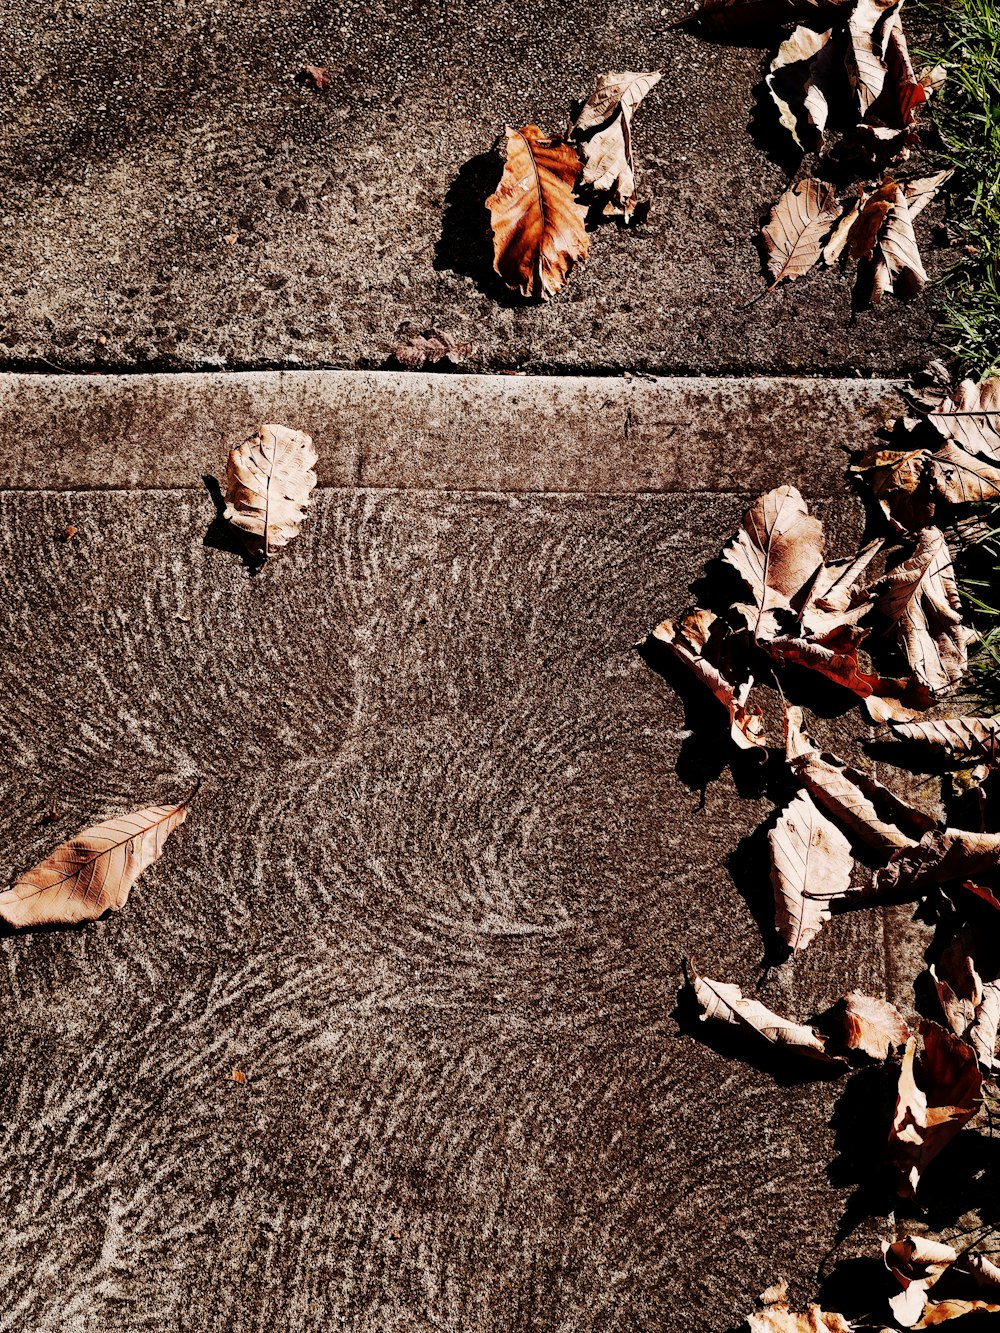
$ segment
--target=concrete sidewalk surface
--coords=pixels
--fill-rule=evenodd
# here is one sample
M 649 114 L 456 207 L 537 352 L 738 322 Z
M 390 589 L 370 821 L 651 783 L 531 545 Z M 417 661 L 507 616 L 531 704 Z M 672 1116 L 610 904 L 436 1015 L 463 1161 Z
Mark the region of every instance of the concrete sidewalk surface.
M 842 1084 L 769 1067 L 747 1050 L 721 1050 L 677 1021 L 681 955 L 756 992 L 762 955 L 758 829 L 772 803 L 731 774 L 706 701 L 651 669 L 634 647 L 661 617 L 678 610 L 756 492 L 795 479 L 825 519 L 836 555 L 859 535 L 859 506 L 845 488 L 843 446 L 868 437 L 895 409 L 892 383 L 570 380 L 306 372 L 300 375 L 0 378 L 0 737 L 0 876 L 4 883 L 85 824 L 202 786 L 189 817 L 121 912 L 89 927 L 0 937 L 6 1000 L 0 1092 L 0 1189 L 8 1204 L 0 1247 L 0 1327 L 49 1333 L 353 1330 L 357 1333 L 730 1330 L 783 1273 L 799 1299 L 815 1295 L 819 1269 L 874 1243 L 867 1231 L 840 1245 L 837 1228 L 854 1184 L 833 1110 Z M 225 451 L 267 418 L 313 432 L 320 454 L 320 483 L 298 540 L 253 576 L 220 532 L 208 476 L 224 476 Z M 800 959 L 770 975 L 762 998 L 801 1019 L 853 987 L 880 994 L 891 970 L 892 936 L 874 911 L 837 917 Z

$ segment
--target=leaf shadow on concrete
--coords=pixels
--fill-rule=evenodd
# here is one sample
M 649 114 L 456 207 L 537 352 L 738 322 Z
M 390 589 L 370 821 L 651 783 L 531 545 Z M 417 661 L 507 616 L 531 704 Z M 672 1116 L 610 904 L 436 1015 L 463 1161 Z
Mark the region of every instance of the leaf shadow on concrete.
M 433 266 L 436 271 L 450 271 L 470 279 L 481 293 L 505 308 L 520 308 L 534 303 L 506 286 L 494 269 L 493 240 L 486 200 L 495 191 L 502 175 L 503 165 L 498 148 L 494 147 L 489 152 L 477 154 L 464 163 L 446 192 L 440 237 L 435 248 Z
M 216 511 L 204 535 L 203 546 L 239 557 L 252 577 L 258 576 L 263 567 L 264 561 L 251 555 L 236 529 L 224 517 L 226 502 L 218 479 L 208 474 L 201 477 Z

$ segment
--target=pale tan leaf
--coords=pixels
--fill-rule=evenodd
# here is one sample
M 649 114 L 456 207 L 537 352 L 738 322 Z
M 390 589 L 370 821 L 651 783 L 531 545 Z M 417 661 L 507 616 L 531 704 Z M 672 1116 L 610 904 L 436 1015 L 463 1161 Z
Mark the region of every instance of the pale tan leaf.
M 315 471 L 316 453 L 309 435 L 280 425 L 264 424 L 258 433 L 230 452 L 228 460 L 225 519 L 240 531 L 249 550 L 255 555 L 266 558 L 297 536 L 311 493 L 317 482 Z
M 139 875 L 161 855 L 166 838 L 186 819 L 190 801 L 174 806 L 150 806 L 84 829 L 15 881 L 12 887 L 0 894 L 0 917 L 14 927 L 74 923 L 99 918 L 105 911 L 122 909 Z
M 821 522 L 810 514 L 799 492 L 792 486 L 783 486 L 761 496 L 745 514 L 741 530 L 724 550 L 722 558 L 738 571 L 750 589 L 756 611 L 754 632 L 760 627 L 763 613 L 771 609 L 789 607 L 794 594 L 801 590 L 822 564 L 825 544 Z
M 961 680 L 967 668 L 967 646 L 974 636 L 973 632 L 962 624 L 961 605 L 950 555 L 942 531 L 927 527 L 921 533 L 914 553 L 885 575 L 885 588 L 878 601 L 879 610 L 895 625 L 898 639 L 917 678 L 936 693 L 953 689 Z
M 487 200 L 494 237 L 495 269 L 508 285 L 529 297 L 537 295 L 545 299 L 561 291 L 574 265 L 587 257 L 589 241 L 585 228 L 586 211 L 573 194 L 581 173 L 581 163 L 575 149 L 557 136 L 550 136 L 534 124 L 518 130 L 507 128 L 505 169 L 496 192 Z
M 413 335 L 406 341 L 397 345 L 394 350 L 395 359 L 408 369 L 416 370 L 428 363 L 432 364 L 446 359 L 456 365 L 464 363 L 475 352 L 475 344 L 457 340 L 447 333 L 432 330 L 423 335 Z
M 896 826 L 894 819 L 920 826 L 924 832 L 933 823 L 919 812 L 909 807 L 873 777 L 845 764 L 833 755 L 820 752 L 803 733 L 801 709 L 788 707 L 786 711 L 786 757 L 795 775 L 832 817 L 876 850 L 886 852 L 916 845 L 913 839 Z
M 934 720 L 892 724 L 894 733 L 899 739 L 923 744 L 948 761 L 962 763 L 969 758 L 986 760 L 993 764 L 1000 756 L 1000 717 L 976 717 L 963 715 Z
M 912 180 L 906 184 L 905 189 L 911 220 L 915 219 L 934 198 L 942 187 L 954 174 L 954 168 L 949 168 L 936 173 L 931 176 Z
M 902 299 L 912 299 L 926 286 L 927 278 L 917 244 L 906 196 L 903 190 L 896 186 L 894 206 L 887 216 L 879 238 L 881 253 L 888 267 L 892 290 L 896 296 Z
M 982 1077 L 973 1051 L 959 1039 L 936 1024 L 921 1023 L 924 1050 L 915 1064 L 916 1038 L 911 1038 L 906 1047 L 899 1075 L 896 1106 L 889 1138 L 890 1156 L 899 1176 L 899 1194 L 912 1197 L 927 1165 L 975 1115 L 980 1108 Z
M 732 738 L 739 747 L 745 749 L 766 747 L 766 737 L 761 709 L 748 705 L 748 695 L 753 683 L 752 678 L 738 685 L 731 682 L 722 669 L 704 655 L 713 629 L 719 622 L 712 612 L 697 608 L 683 617 L 678 624 L 667 619 L 653 631 L 653 638 L 670 650 L 712 693 L 728 712 Z
M 596 192 L 611 195 L 611 202 L 629 219 L 636 205 L 636 184 L 631 135 L 632 116 L 644 98 L 662 77 L 658 71 L 607 73 L 599 76 L 595 89 L 583 107 L 570 132 L 570 137 L 578 143 L 583 160 L 582 183 Z
M 929 968 L 947 1024 L 956 1036 L 963 1037 L 975 1021 L 977 1010 L 983 999 L 983 984 L 969 951 L 969 943 L 963 932 L 958 935 L 943 952 L 937 964 Z
M 873 1059 L 884 1061 L 892 1051 L 905 1045 L 910 1035 L 909 1028 L 896 1008 L 886 1000 L 868 996 L 853 990 L 842 997 L 819 1020 L 825 1030 L 829 1031 L 834 1045 L 843 1049 L 860 1051 Z
M 790 187 L 775 204 L 768 222 L 762 231 L 773 286 L 784 279 L 793 280 L 803 276 L 819 261 L 823 243 L 841 211 L 834 190 L 826 184 L 807 178 Z
M 793 1022 L 778 1015 L 758 1001 L 745 997 L 738 986 L 702 977 L 688 959 L 686 966 L 688 976 L 700 1013 L 701 1020 L 733 1026 L 756 1034 L 774 1047 L 786 1047 L 810 1058 L 830 1063 L 844 1063 L 828 1053 L 821 1038 L 814 1028 Z
M 1000 463 L 1000 377 L 983 380 L 979 383 L 970 379 L 963 380 L 949 397 L 940 402 L 927 416 L 927 421 L 944 439 L 955 441 L 970 453 L 978 454 L 996 463 Z
M 863 547 L 853 558 L 823 564 L 816 572 L 800 611 L 800 622 L 807 634 L 820 637 L 837 627 L 854 624 L 865 615 L 872 605 L 872 601 L 865 575 L 869 565 L 882 549 L 883 541 L 877 540 Z
M 853 861 L 847 839 L 834 824 L 821 813 L 804 791 L 792 800 L 769 835 L 772 884 L 775 896 L 777 928 L 783 940 L 795 951 L 806 948 L 831 913 L 831 903 L 849 894 Z
M 900 0 L 858 0 L 851 14 L 848 24 L 849 43 L 847 67 L 862 116 L 868 112 L 881 94 L 887 77 L 886 54 L 888 41 L 895 22 Z
M 976 1011 L 975 1018 L 965 1035 L 975 1051 L 980 1067 L 986 1075 L 996 1072 L 997 1066 L 996 1055 L 1000 1025 L 1000 979 L 984 983 L 982 997 Z
M 838 1313 L 826 1312 L 814 1304 L 808 1305 L 806 1311 L 792 1312 L 785 1301 L 769 1305 L 759 1312 L 747 1316 L 746 1324 L 750 1333 L 854 1333 L 855 1325 L 848 1322 Z
M 771 63 L 766 81 L 771 96 L 778 110 L 781 125 L 788 130 L 797 145 L 803 146 L 799 136 L 797 112 L 783 94 L 785 80 L 780 76 L 790 66 L 804 63 L 809 65 L 831 38 L 832 29 L 820 33 L 806 26 L 799 26 L 783 41 Z
M 914 720 L 933 705 L 934 699 L 927 687 L 913 678 L 895 679 L 872 677 L 871 693 L 863 698 L 863 706 L 872 721 L 882 725 L 888 722 L 906 722 Z
M 814 128 L 815 146 L 821 146 L 829 118 L 831 103 L 836 101 L 843 74 L 844 63 L 843 34 L 838 31 L 820 50 L 808 65 L 808 73 L 803 96 L 803 109 L 805 116 Z

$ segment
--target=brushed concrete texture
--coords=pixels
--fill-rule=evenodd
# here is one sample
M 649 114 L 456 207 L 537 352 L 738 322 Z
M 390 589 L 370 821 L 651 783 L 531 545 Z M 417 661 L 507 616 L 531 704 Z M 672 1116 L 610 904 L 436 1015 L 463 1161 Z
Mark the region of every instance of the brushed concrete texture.
M 648 380 L 615 378 L 482 376 L 379 372 L 255 372 L 234 374 L 111 376 L 0 375 L 0 487 L 197 487 L 203 474 L 224 474 L 227 452 L 268 419 L 309 431 L 318 449 L 317 474 L 321 485 L 525 492 L 761 491 L 792 480 L 808 495 L 843 495 L 846 452 L 873 440 L 875 431 L 900 413 L 901 403 L 893 381 L 697 378 Z
M 694 711 L 633 649 L 652 623 L 688 600 L 687 585 L 736 524 L 745 498 L 734 494 L 601 497 L 320 489 L 298 542 L 253 578 L 233 553 L 205 543 L 214 507 L 203 490 L 126 491 L 0 491 L 0 737 L 0 883 L 87 822 L 204 784 L 189 818 L 120 913 L 85 928 L 0 937 L 4 1003 L 0 1092 L 0 1329 L 85 1333 L 355 1330 L 359 1333 L 730 1329 L 779 1273 L 807 1298 L 830 1257 L 849 1187 L 832 1165 L 844 1146 L 831 1120 L 840 1087 L 689 1036 L 673 1015 L 683 952 L 707 972 L 757 989 L 764 947 L 753 915 L 767 886 L 747 877 L 744 840 L 773 807 L 724 773 L 699 795 L 676 771 Z M 801 959 L 772 973 L 758 993 L 801 1017 L 855 985 L 878 992 L 886 980 L 880 917 L 862 912 L 833 920 Z M 819 506 L 844 541 L 857 515 L 842 502 Z
M 540 5 L 511 0 L 487 10 L 476 0 L 394 0 L 393 4 L 313 0 L 6 0 L 0 92 L 0 356 L 9 367 L 182 368 L 383 365 L 400 335 L 432 325 L 479 344 L 478 367 L 553 370 L 626 368 L 686 372 L 898 374 L 925 364 L 934 348 L 925 307 L 894 304 L 853 319 L 848 278 L 820 274 L 750 306 L 765 286 L 754 236 L 788 177 L 774 159 L 774 112 L 756 115 L 754 93 L 767 51 L 708 42 L 667 28 L 690 0 L 546 0 Z M 492 145 L 507 123 L 564 127 L 570 100 L 585 96 L 602 70 L 660 68 L 666 75 L 639 112 L 634 133 L 643 190 L 654 204 L 648 221 L 626 232 L 607 226 L 593 237 L 592 258 L 561 297 L 547 307 L 525 306 L 494 277 L 484 202 L 501 174 Z M 304 64 L 329 65 L 334 86 L 322 94 L 295 81 Z M 932 207 L 918 222 L 924 249 L 937 212 Z

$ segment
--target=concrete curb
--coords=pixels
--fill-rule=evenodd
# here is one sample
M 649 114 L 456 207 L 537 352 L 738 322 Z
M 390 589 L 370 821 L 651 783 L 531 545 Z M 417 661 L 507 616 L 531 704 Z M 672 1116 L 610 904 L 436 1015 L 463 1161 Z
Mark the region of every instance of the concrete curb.
M 809 495 L 833 494 L 843 490 L 844 450 L 866 440 L 899 411 L 896 382 L 890 380 L 675 378 L 655 379 L 493 376 L 357 371 L 307 371 L 126 376 L 0 374 L 0 489 L 187 489 L 200 487 L 205 474 L 222 475 L 228 450 L 265 420 L 277 420 L 311 432 L 319 450 L 318 477 L 323 487 L 606 494 L 645 492 L 750 492 L 791 481 Z

